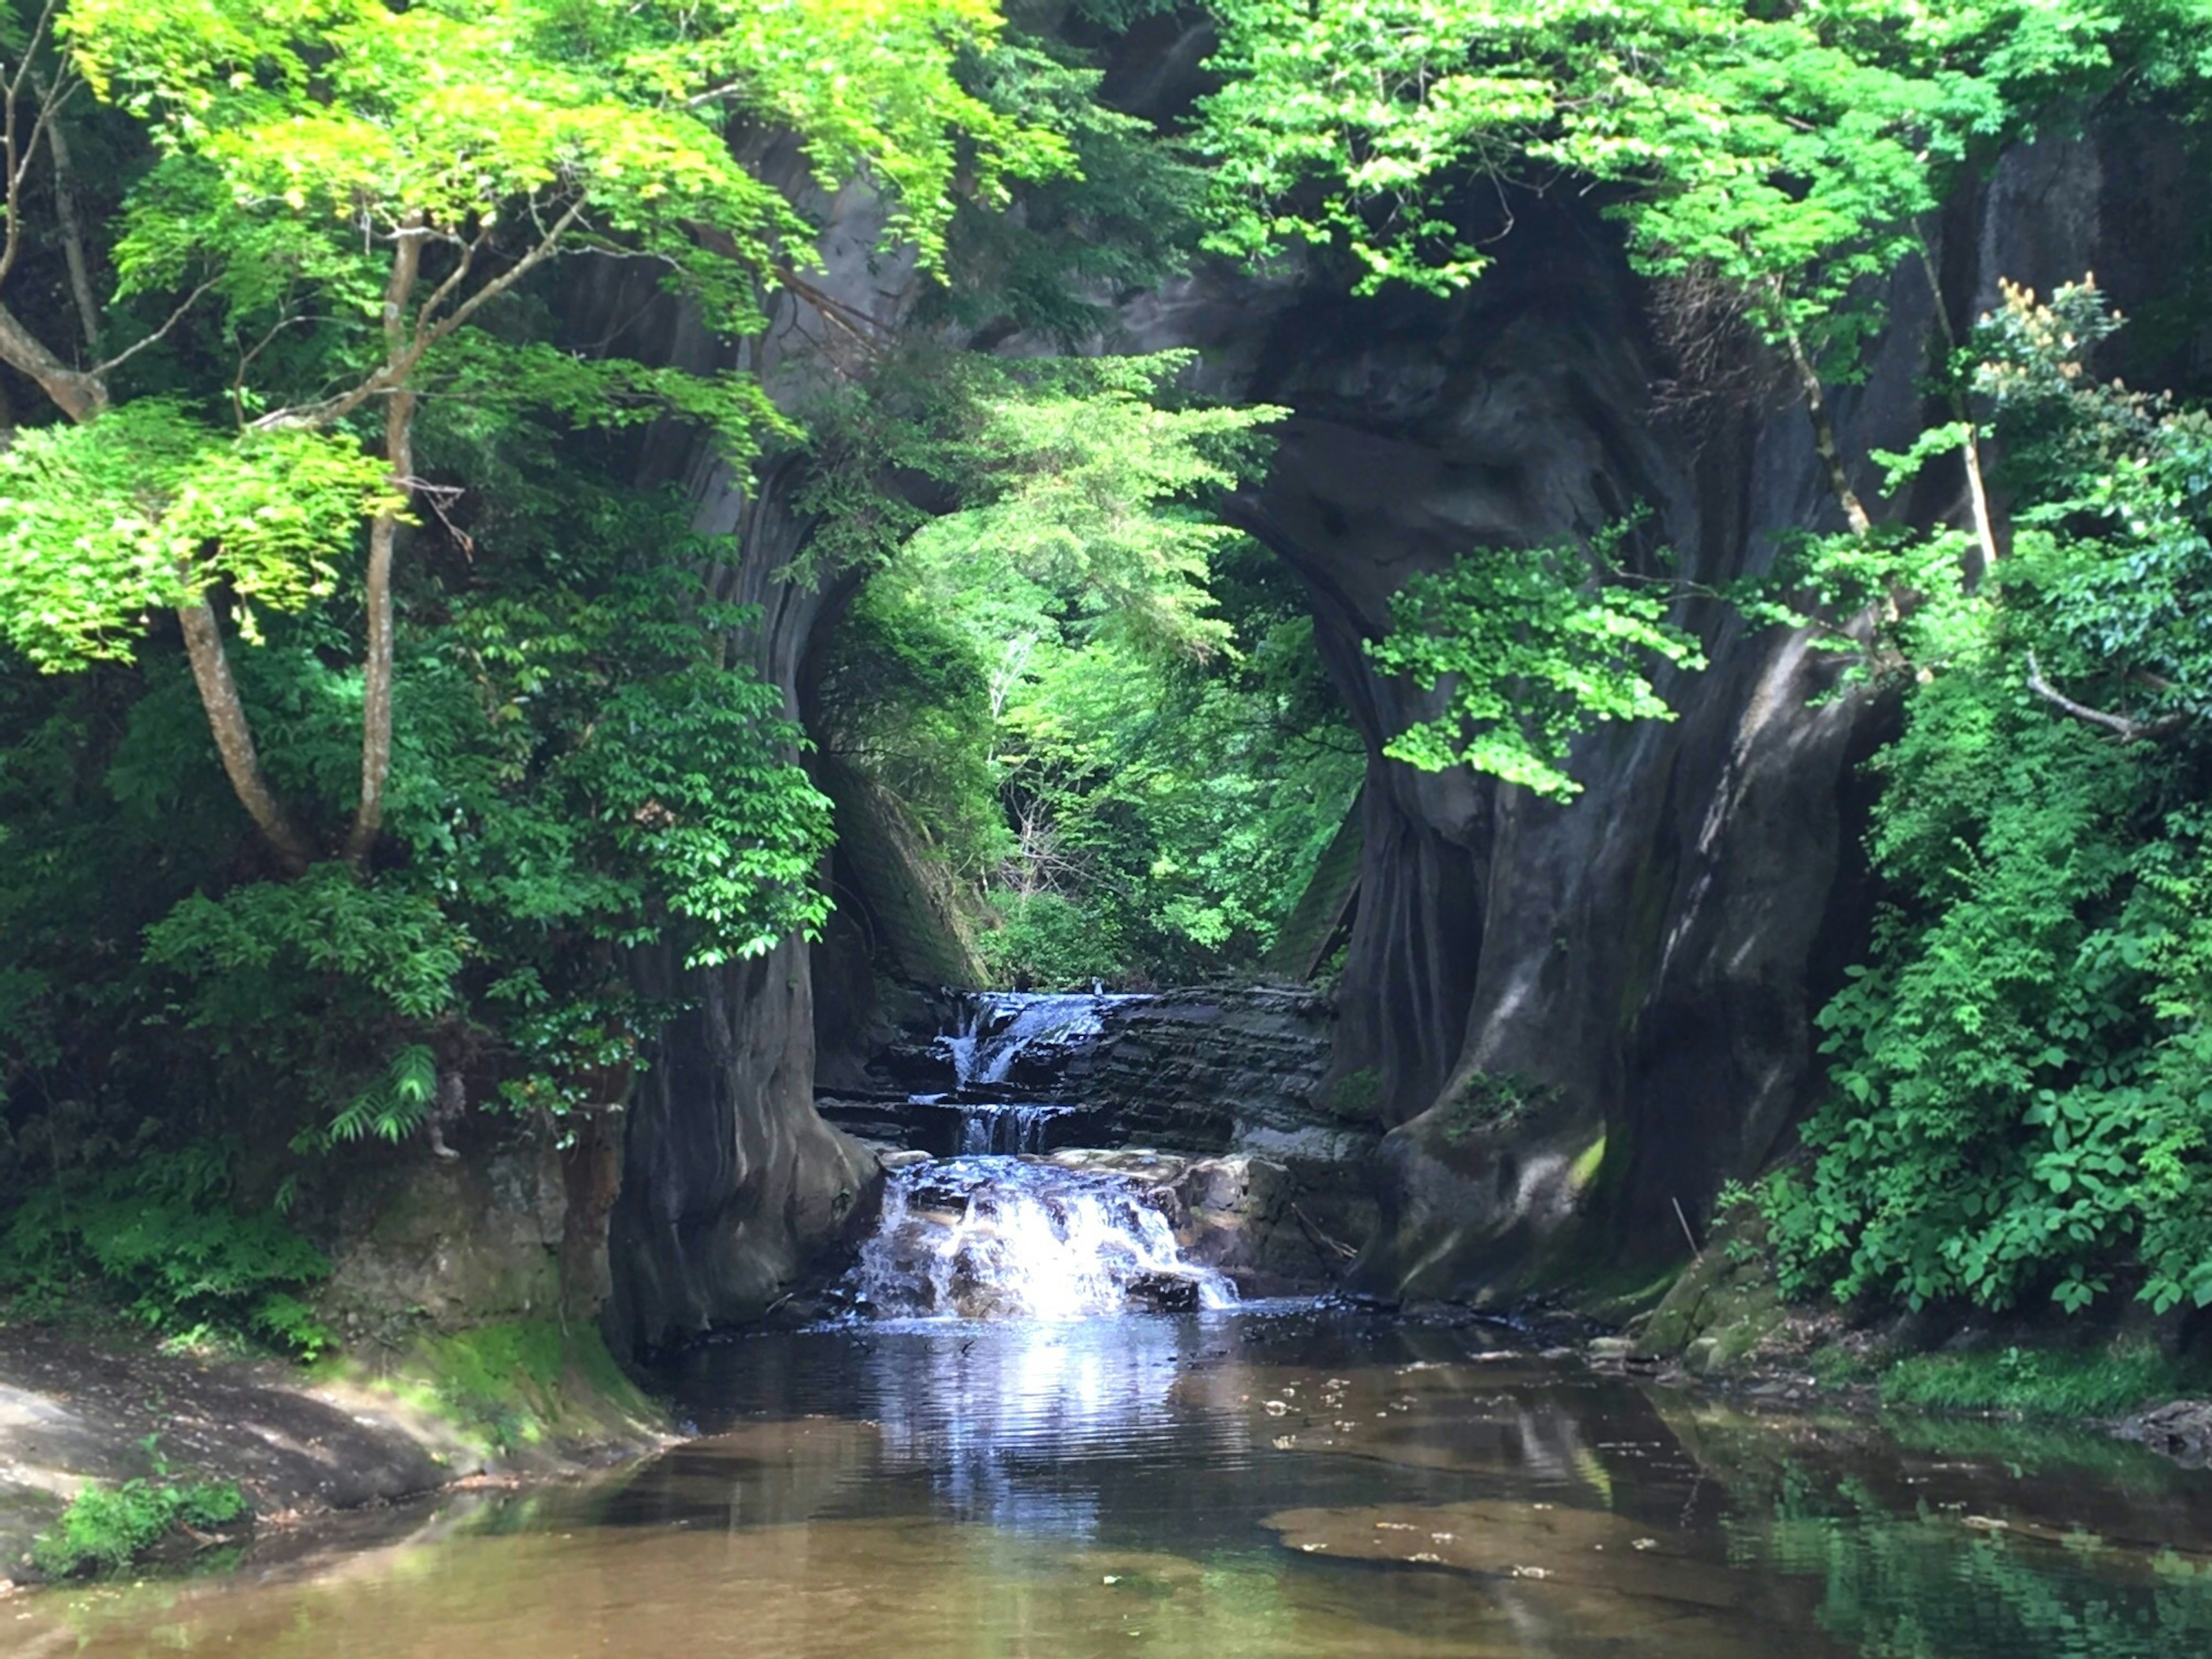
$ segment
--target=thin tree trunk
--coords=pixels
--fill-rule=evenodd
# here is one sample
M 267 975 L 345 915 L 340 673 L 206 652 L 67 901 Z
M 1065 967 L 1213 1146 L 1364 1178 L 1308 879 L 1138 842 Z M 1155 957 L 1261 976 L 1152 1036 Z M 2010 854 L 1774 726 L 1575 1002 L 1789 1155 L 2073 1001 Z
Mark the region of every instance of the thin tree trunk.
M 379 514 L 372 525 L 366 580 L 366 628 L 361 786 L 356 813 L 344 852 L 348 863 L 358 870 L 365 865 L 381 828 L 392 743 L 392 690 L 395 629 L 391 586 L 401 508 L 396 507 Z M 382 312 L 388 362 L 402 362 L 408 349 L 407 326 L 410 302 L 419 275 L 422 240 L 419 215 L 410 216 L 399 231 Z M 409 493 L 413 472 L 412 427 L 418 399 L 404 382 L 387 394 L 385 449 L 392 483 L 402 502 Z
M 224 768 L 237 796 L 290 875 L 301 874 L 313 860 L 312 849 L 292 822 L 263 772 L 246 712 L 231 674 L 218 623 L 211 606 L 204 598 L 178 608 L 191 667 Z
M 46 129 L 52 163 L 57 214 L 70 284 L 88 350 L 97 356 L 100 329 L 100 310 L 92 285 L 82 224 L 71 182 L 71 159 L 63 122 L 56 118 Z M 42 98 L 46 91 L 41 84 L 39 88 Z
M 176 608 L 188 657 L 213 738 L 234 793 L 289 873 L 298 874 L 313 862 L 310 846 L 292 823 L 262 770 L 246 713 L 230 672 L 218 620 L 204 597 Z M 74 423 L 87 424 L 109 408 L 109 394 L 102 377 L 72 369 L 57 358 L 3 307 L 0 307 L 0 357 L 30 375 Z
M 1793 329 L 1788 334 L 1788 346 L 1799 380 L 1803 401 L 1814 430 L 1815 449 L 1828 477 L 1830 486 L 1853 535 L 1863 538 L 1871 532 L 1871 519 L 1850 482 L 1826 405 L 1824 389 L 1818 373 Z
M 1960 449 L 1967 481 L 1972 514 L 1984 572 L 1999 563 L 2002 556 L 1979 454 L 1978 428 L 1972 416 L 1964 394 L 1954 384 L 1948 397 L 1956 420 L 1966 428 Z M 1950 319 L 1933 257 L 1924 235 L 1915 234 L 1916 247 L 1930 290 L 1935 315 L 1948 348 L 1955 356 L 1960 343 Z

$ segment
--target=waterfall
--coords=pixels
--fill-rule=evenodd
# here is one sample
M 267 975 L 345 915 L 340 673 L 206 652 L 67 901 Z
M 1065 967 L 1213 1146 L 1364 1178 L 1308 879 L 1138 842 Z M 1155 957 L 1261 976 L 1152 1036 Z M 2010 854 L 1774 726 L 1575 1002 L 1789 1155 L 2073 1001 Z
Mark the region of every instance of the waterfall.
M 1048 1150 L 1044 1141 L 1048 1127 L 1054 1120 L 1066 1115 L 1071 1108 L 1045 1104 L 1017 1104 L 1000 1106 L 969 1106 L 963 1109 L 960 1152 L 964 1155 L 988 1154 L 1040 1154 Z
M 877 1316 L 1068 1320 L 1142 1309 L 1176 1310 L 1231 1306 L 1238 1300 L 1235 1286 L 1223 1273 L 1186 1260 L 1166 1218 L 1132 1177 L 1010 1158 L 963 1158 L 906 1167 L 890 1177 L 879 1225 L 863 1246 L 850 1282 L 858 1298 Z
M 1128 996 L 1093 992 L 1058 994 L 982 993 L 963 999 L 958 1030 L 939 1036 L 938 1044 L 953 1065 L 957 1089 L 1004 1084 L 1024 1052 L 1034 1048 L 1067 1048 L 1097 1037 L 1103 1033 L 1104 1008 Z

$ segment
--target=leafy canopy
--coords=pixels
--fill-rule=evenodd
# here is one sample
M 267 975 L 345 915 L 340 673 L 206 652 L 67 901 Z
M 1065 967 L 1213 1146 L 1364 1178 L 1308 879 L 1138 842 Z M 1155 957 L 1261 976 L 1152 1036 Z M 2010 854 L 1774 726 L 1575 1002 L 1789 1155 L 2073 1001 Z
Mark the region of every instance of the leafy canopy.
M 1891 270 L 1917 241 L 1916 220 L 1938 204 L 1954 169 L 2069 95 L 2092 98 L 2127 72 L 2141 86 L 2202 72 L 2206 46 L 2192 0 L 2114 9 L 2094 0 L 1981 0 L 1936 6 L 1912 0 L 1832 0 L 1773 7 L 1688 0 L 1217 0 L 1224 87 L 1206 101 L 1200 143 L 1216 165 L 1214 245 L 1249 258 L 1306 246 L 1348 258 L 1363 291 L 1395 281 L 1442 290 L 1474 280 L 1488 263 L 1481 204 L 1520 187 L 1596 186 L 1627 228 L 1632 257 L 1650 274 L 1708 274 L 1731 289 L 1769 340 L 1801 342 L 1809 360 L 1842 368 L 1879 318 L 1854 284 Z

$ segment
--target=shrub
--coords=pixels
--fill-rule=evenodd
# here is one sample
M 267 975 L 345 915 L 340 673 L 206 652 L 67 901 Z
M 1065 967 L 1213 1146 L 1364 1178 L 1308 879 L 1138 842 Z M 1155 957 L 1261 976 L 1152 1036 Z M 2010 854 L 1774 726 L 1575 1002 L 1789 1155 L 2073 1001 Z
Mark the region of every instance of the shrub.
M 33 1564 L 43 1573 L 56 1579 L 88 1572 L 119 1571 L 156 1546 L 179 1527 L 203 1529 L 227 1526 L 247 1515 L 247 1502 L 235 1484 L 156 1480 L 134 1480 L 115 1487 L 88 1487 L 78 1495 L 50 1530 L 38 1537 L 32 1550 Z

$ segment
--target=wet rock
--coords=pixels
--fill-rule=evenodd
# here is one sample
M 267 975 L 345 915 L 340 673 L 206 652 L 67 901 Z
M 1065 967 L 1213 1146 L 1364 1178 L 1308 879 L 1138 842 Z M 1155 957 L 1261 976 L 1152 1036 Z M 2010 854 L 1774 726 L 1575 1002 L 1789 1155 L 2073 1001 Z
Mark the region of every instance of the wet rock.
M 1602 1510 L 1505 1499 L 1448 1504 L 1302 1509 L 1270 1514 L 1262 1522 L 1286 1547 L 1309 1553 L 1376 1563 L 1405 1563 L 1549 1586 L 1561 1592 L 1595 1592 L 1682 1607 L 1729 1608 L 1740 1605 L 1753 1593 L 1744 1579 L 1719 1564 L 1698 1559 L 1680 1536 Z
M 1193 1311 L 1201 1305 L 1200 1285 L 1195 1279 L 1164 1273 L 1146 1273 L 1133 1279 L 1126 1288 L 1126 1295 L 1130 1303 L 1156 1312 Z
M 2124 1420 L 2112 1430 L 2120 1438 L 2138 1443 L 2193 1468 L 2212 1468 L 2212 1401 L 2190 1400 L 2172 1402 Z

